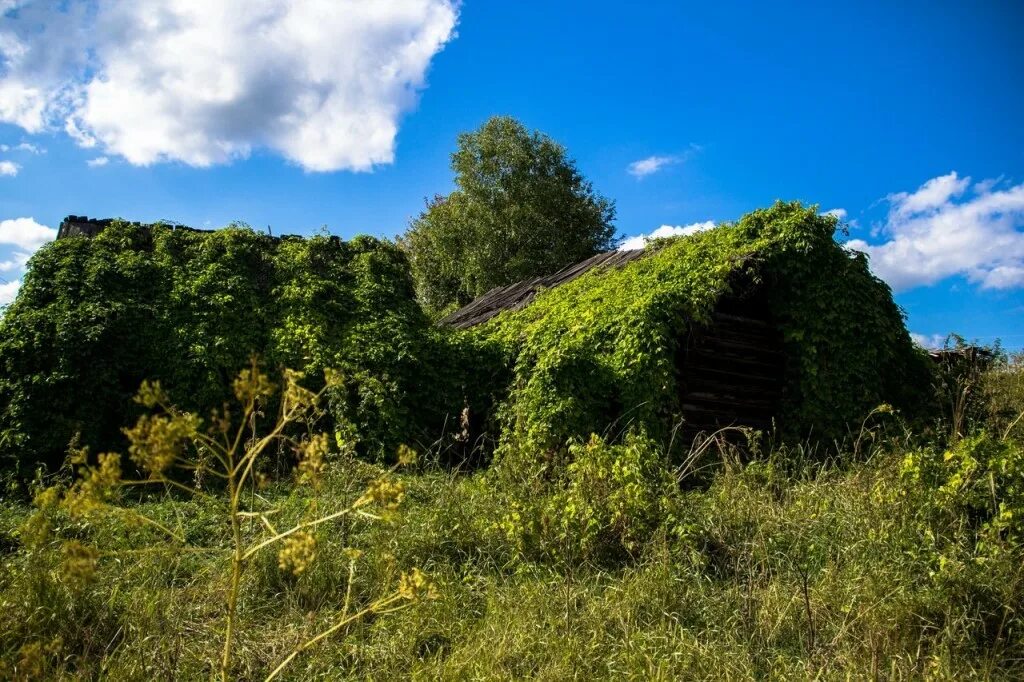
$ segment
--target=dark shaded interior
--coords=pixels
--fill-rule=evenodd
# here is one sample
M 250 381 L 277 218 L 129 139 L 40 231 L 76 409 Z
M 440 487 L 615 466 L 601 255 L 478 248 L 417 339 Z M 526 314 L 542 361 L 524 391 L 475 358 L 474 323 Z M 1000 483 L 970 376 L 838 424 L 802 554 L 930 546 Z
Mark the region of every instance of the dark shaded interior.
M 766 293 L 762 287 L 753 287 L 743 294 L 724 297 L 718 304 L 709 325 L 695 328 L 680 345 L 677 360 L 684 435 L 693 436 L 700 432 L 712 432 L 727 426 L 744 426 L 764 430 L 771 429 L 778 412 L 784 384 L 785 362 L 781 334 L 771 319 Z

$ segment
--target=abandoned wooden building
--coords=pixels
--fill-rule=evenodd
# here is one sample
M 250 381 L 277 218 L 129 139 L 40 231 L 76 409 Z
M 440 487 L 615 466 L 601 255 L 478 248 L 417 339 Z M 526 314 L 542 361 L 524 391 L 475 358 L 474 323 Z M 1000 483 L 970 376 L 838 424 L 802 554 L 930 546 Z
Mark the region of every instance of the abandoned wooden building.
M 683 343 L 678 344 L 676 363 L 678 370 L 681 414 L 685 432 L 713 431 L 728 426 L 744 426 L 764 430 L 771 429 L 776 418 L 784 385 L 786 362 L 781 333 L 772 320 L 762 287 L 741 286 L 742 296 L 726 296 L 719 300 L 710 325 L 692 328 Z M 490 291 L 442 319 L 440 323 L 459 329 L 466 329 L 485 323 L 500 314 L 521 309 L 530 304 L 539 293 L 567 283 L 589 272 L 626 266 L 650 253 L 641 249 L 608 251 L 567 267 L 551 275 L 532 278 Z

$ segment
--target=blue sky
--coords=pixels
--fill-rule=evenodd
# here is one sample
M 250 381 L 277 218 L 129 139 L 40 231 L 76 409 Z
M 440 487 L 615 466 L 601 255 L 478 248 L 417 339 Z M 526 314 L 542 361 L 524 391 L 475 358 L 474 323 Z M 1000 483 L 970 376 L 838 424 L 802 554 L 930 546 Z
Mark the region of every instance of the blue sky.
M 953 331 L 988 342 L 999 336 L 1008 347 L 1024 347 L 1024 54 L 1019 45 L 1024 5 L 1016 2 L 824 3 L 577 3 L 416 0 L 364 3 L 354 0 L 236 0 L 63 3 L 0 0 L 0 298 L 14 294 L 23 255 L 38 247 L 68 213 L 218 227 L 236 219 L 280 233 L 309 233 L 323 225 L 345 238 L 361 232 L 393 238 L 422 207 L 424 198 L 452 189 L 449 159 L 456 135 L 495 114 L 510 114 L 562 142 L 598 191 L 617 201 L 619 233 L 627 237 L 728 220 L 780 197 L 844 211 L 853 247 L 869 252 L 876 272 L 894 286 L 912 331 L 927 339 Z

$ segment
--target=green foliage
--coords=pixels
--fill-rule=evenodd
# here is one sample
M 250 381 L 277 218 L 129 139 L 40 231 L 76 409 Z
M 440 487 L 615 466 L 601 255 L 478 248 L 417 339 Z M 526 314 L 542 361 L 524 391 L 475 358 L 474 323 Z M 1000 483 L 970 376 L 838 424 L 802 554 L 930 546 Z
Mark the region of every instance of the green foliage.
M 574 444 L 569 447 L 569 460 L 560 488 L 546 502 L 544 512 L 550 545 L 561 548 L 571 548 L 571 553 L 579 558 L 593 559 L 603 553 L 620 556 L 638 553 L 654 531 L 669 514 L 677 485 L 654 445 L 637 437 L 628 438 L 623 445 L 610 445 L 594 434 L 585 444 Z
M 905 480 L 924 486 L 931 492 L 923 502 L 922 511 L 954 524 L 957 519 L 967 523 L 962 530 L 978 538 L 978 542 L 988 549 L 998 548 L 1004 543 L 1024 548 L 1024 448 L 1018 443 L 1008 439 L 999 439 L 984 431 L 958 441 L 942 454 L 926 449 L 909 452 L 904 460 L 902 473 Z
M 210 233 L 116 223 L 93 239 L 70 237 L 37 252 L 21 292 L 0 323 L 0 457 L 20 463 L 23 476 L 38 462 L 56 465 L 72 438 L 100 450 L 121 448 L 120 426 L 136 417 L 127 400 L 142 379 L 156 379 L 173 389 L 172 401 L 201 415 L 224 403 L 227 382 L 255 351 L 269 367 L 294 367 L 312 377 L 337 367 L 342 377 L 327 397 L 336 433 L 368 457 L 386 456 L 402 441 L 428 445 L 440 436 L 452 447 L 450 459 L 461 460 L 485 430 L 507 450 L 541 457 L 612 424 L 616 436 L 631 431 L 664 443 L 679 414 L 677 351 L 688 333 L 707 321 L 717 302 L 727 294 L 741 297 L 760 285 L 783 336 L 789 365 L 779 421 L 787 438 L 842 439 L 848 426 L 883 401 L 910 412 L 931 379 L 924 355 L 913 348 L 887 286 L 870 275 L 864 257 L 848 253 L 834 241 L 835 220 L 796 203 L 779 203 L 712 231 L 651 246 L 652 254 L 621 269 L 590 273 L 539 297 L 532 305 L 465 334 L 434 327 L 416 301 L 406 254 L 391 244 L 364 237 L 345 242 L 325 236 L 277 239 L 237 226 Z M 463 152 L 489 169 L 510 123 L 499 120 L 465 141 Z M 466 187 L 484 193 L 487 174 L 472 180 L 467 169 Z M 549 141 L 529 138 L 546 149 Z
M 666 443 L 679 411 L 677 352 L 690 330 L 707 322 L 717 302 L 726 294 L 742 297 L 760 285 L 767 294 L 767 305 L 783 334 L 788 366 L 779 418 L 784 438 L 802 440 L 809 435 L 827 442 L 846 437 L 849 428 L 882 401 L 912 413 L 928 390 L 931 375 L 926 356 L 913 347 L 888 287 L 869 273 L 865 256 L 848 252 L 834 240 L 835 220 L 799 203 L 779 203 L 707 232 L 648 246 L 652 253 L 619 269 L 591 272 L 540 296 L 522 311 L 502 314 L 473 333 L 502 347 L 514 377 L 508 399 L 501 404 L 502 450 L 514 459 L 523 453 L 536 466 L 571 439 L 581 439 L 608 424 L 618 433 L 633 431 Z
M 416 304 L 401 252 L 373 240 L 277 240 L 233 227 L 220 236 L 118 225 L 94 240 L 64 239 L 37 254 L 23 292 L 0 329 L 0 403 L 5 453 L 47 444 L 60 452 L 75 431 L 95 443 L 134 374 L 186 385 L 169 396 L 148 382 L 138 396 L 143 407 L 173 399 L 198 415 L 172 410 L 130 421 L 131 460 L 149 475 L 145 485 L 126 485 L 128 462 L 109 454 L 79 464 L 80 478 L 62 489 L 39 490 L 32 515 L 13 486 L 0 487 L 0 679 L 202 679 L 222 666 L 212 642 L 224 641 L 225 595 L 239 595 L 232 671 L 242 679 L 260 679 L 282 660 L 289 679 L 673 679 L 1022 678 L 1024 642 L 1024 456 L 1020 435 L 1020 365 L 1001 360 L 977 379 L 983 409 L 968 436 L 940 448 L 911 433 L 896 443 L 879 424 L 892 402 L 907 416 L 933 379 L 922 354 L 913 349 L 887 288 L 868 274 L 864 258 L 844 251 L 832 238 L 835 222 L 797 204 L 778 204 L 708 233 L 653 245 L 651 255 L 617 271 L 593 272 L 478 330 L 452 334 L 433 328 Z M 762 283 L 791 360 L 783 409 L 783 444 L 745 465 L 730 457 L 688 491 L 677 485 L 703 450 L 687 452 L 674 475 L 671 430 L 677 419 L 677 346 L 726 293 L 740 296 Z M 229 525 L 215 474 L 192 480 L 195 469 L 168 473 L 214 405 L 268 394 L 273 382 L 297 399 L 310 394 L 270 376 L 218 386 L 215 379 L 248 364 L 248 344 L 277 366 L 295 364 L 312 376 L 332 366 L 328 390 L 336 438 L 301 438 L 294 486 L 251 474 Z M 388 479 L 382 467 L 351 457 L 421 433 L 437 436 L 444 418 L 465 407 L 415 472 Z M 468 475 L 435 465 L 493 414 L 501 439 L 498 466 Z M 371 499 L 386 512 L 401 498 L 403 523 L 357 524 L 330 509 Z M 234 548 L 278 535 L 289 532 L 279 550 L 253 552 L 233 591 L 224 579 Z M 813 427 L 813 437 L 837 437 L 835 464 L 822 463 L 795 441 Z M 424 588 L 420 566 L 436 581 L 437 600 L 408 600 Z M 399 613 L 380 603 L 383 585 L 410 604 Z M 377 605 L 388 617 L 348 620 Z M 240 448 L 263 447 L 258 439 L 242 439 Z M 861 431 L 842 443 L 852 421 Z
M 447 196 L 436 196 L 399 241 L 409 254 L 419 296 L 428 308 L 439 311 L 454 303 L 463 304 L 486 291 L 533 276 L 548 274 L 612 247 L 614 203 L 595 193 L 561 145 L 537 131 L 530 132 L 514 118 L 493 116 L 476 131 L 461 134 L 452 161 L 457 189 Z
M 130 399 L 142 379 L 158 380 L 172 389 L 171 399 L 184 409 L 205 414 L 229 398 L 230 379 L 258 353 L 268 367 L 293 367 L 313 377 L 332 367 L 342 372 L 341 385 L 328 396 L 336 430 L 357 439 L 360 452 L 374 457 L 393 452 L 398 443 L 436 437 L 446 420 L 463 409 L 464 396 L 459 362 L 447 373 L 441 363 L 453 354 L 416 303 L 405 255 L 392 244 L 363 236 L 348 242 L 325 236 L 277 239 L 245 228 L 230 227 L 210 233 L 116 223 L 94 238 L 74 237 L 51 243 L 34 255 L 22 289 L 0 322 L 0 459 L 18 462 L 27 476 L 36 463 L 58 464 L 72 438 L 98 449 L 121 449 L 121 426 L 134 420 Z
M 500 517 L 480 519 L 484 534 L 495 534 L 525 556 L 548 558 L 572 566 L 583 561 L 606 565 L 618 563 L 640 552 L 653 532 L 671 516 L 678 499 L 677 484 L 658 448 L 650 440 L 631 435 L 621 444 L 611 444 L 595 434 L 588 441 L 570 443 L 563 461 L 552 464 L 544 476 L 520 477 L 509 467 L 499 468 L 486 479 L 491 493 L 502 500 Z
M 21 541 L 32 551 L 60 541 L 61 560 L 56 579 L 74 595 L 95 580 L 101 556 L 119 561 L 137 554 L 123 548 L 123 541 L 93 546 L 61 534 L 69 520 L 85 532 L 112 519 L 157 530 L 161 536 L 146 543 L 153 552 L 229 554 L 219 576 L 228 586 L 223 597 L 225 617 L 220 663 L 216 667 L 221 680 L 234 679 L 242 589 L 247 574 L 276 550 L 278 570 L 296 578 L 314 569 L 320 551 L 316 534 L 327 524 L 336 524 L 347 518 L 394 521 L 404 494 L 404 485 L 391 477 L 397 467 L 414 463 L 416 453 L 406 446 L 399 449 L 398 463 L 345 502 L 324 499 L 324 511 L 316 494 L 329 473 L 329 465 L 344 459 L 344 454 L 331 451 L 329 435 L 311 433 L 321 413 L 321 399 L 337 379 L 337 372 L 327 371 L 323 389 L 314 393 L 298 383 L 305 376 L 285 369 L 279 411 L 265 433 L 258 430 L 256 417 L 279 390 L 254 361 L 231 383 L 236 402 L 212 413 L 207 427 L 195 413 L 182 412 L 172 405 L 158 382 L 143 382 L 135 401 L 156 413 L 142 415 L 135 426 L 126 430 L 129 457 L 145 475 L 139 479 L 122 478 L 120 454 L 102 453 L 94 467 L 85 449 L 72 452 L 68 469 L 78 468 L 73 479 L 62 469 L 34 498 L 35 513 L 20 528 Z M 353 605 L 350 599 L 361 551 L 345 548 L 348 564 L 345 603 L 330 627 L 298 644 L 269 670 L 269 682 L 307 650 L 360 619 L 401 610 L 418 598 L 434 598 L 433 583 L 417 568 L 403 574 L 389 592 L 365 604 Z M 130 502 L 135 491 L 162 489 L 207 502 L 232 533 L 227 549 L 221 543 L 205 544 L 183 528 L 177 499 L 167 499 L 168 510 L 178 517 L 172 525 Z M 302 516 L 293 522 L 289 497 L 272 507 L 256 490 L 266 488 L 269 482 L 259 463 L 275 451 L 290 450 L 298 459 L 292 494 L 308 493 Z M 19 660 L 14 671 L 39 678 L 38 666 Z M 64 638 L 45 647 L 50 655 L 58 654 Z M 289 435 L 298 424 L 307 428 L 300 440 Z M 214 483 L 204 490 L 203 480 Z

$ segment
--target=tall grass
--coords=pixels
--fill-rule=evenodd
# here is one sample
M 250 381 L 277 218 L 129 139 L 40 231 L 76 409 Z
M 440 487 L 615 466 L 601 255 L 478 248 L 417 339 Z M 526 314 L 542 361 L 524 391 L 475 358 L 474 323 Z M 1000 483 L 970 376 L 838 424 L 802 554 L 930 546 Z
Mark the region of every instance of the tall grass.
M 1009 363 L 979 422 L 962 422 L 956 439 L 926 439 L 872 418 L 842 457 L 824 463 L 781 445 L 750 460 L 703 458 L 708 484 L 664 488 L 664 478 L 643 473 L 661 454 L 653 444 L 602 445 L 600 439 L 577 446 L 577 473 L 518 494 L 495 471 L 461 475 L 427 463 L 398 475 L 405 493 L 401 514 L 383 523 L 361 524 L 344 517 L 314 528 L 318 558 L 299 574 L 282 569 L 275 553 L 257 554 L 239 579 L 237 626 L 231 673 L 239 679 L 261 679 L 305 643 L 329 632 L 280 671 L 281 679 L 748 679 L 752 678 L 1021 679 L 1024 671 L 1024 441 L 1011 416 L 1022 374 Z M 217 501 L 166 489 L 131 500 L 131 509 L 183 534 L 196 552 L 169 543 L 158 527 L 109 514 L 86 521 L 57 513 L 51 536 L 32 549 L 25 544 L 30 505 L 8 498 L 0 508 L 0 677 L 30 679 L 205 679 L 220 670 L 232 532 Z M 317 491 L 286 481 L 272 482 L 256 494 L 284 518 L 302 519 L 311 505 L 358 498 L 383 470 L 335 452 Z M 373 613 L 330 632 L 334 624 L 380 599 L 383 587 L 417 566 L 433 576 L 438 599 L 415 601 L 399 613 Z M 605 466 L 639 466 L 619 476 L 631 486 L 654 486 L 622 499 L 606 490 Z M 74 562 L 90 560 L 68 542 L 100 550 L 93 570 L 75 578 Z M 634 506 L 658 514 L 624 526 L 617 514 Z M 570 530 L 590 517 L 599 525 L 573 548 Z M 508 525 L 513 502 L 522 523 Z

